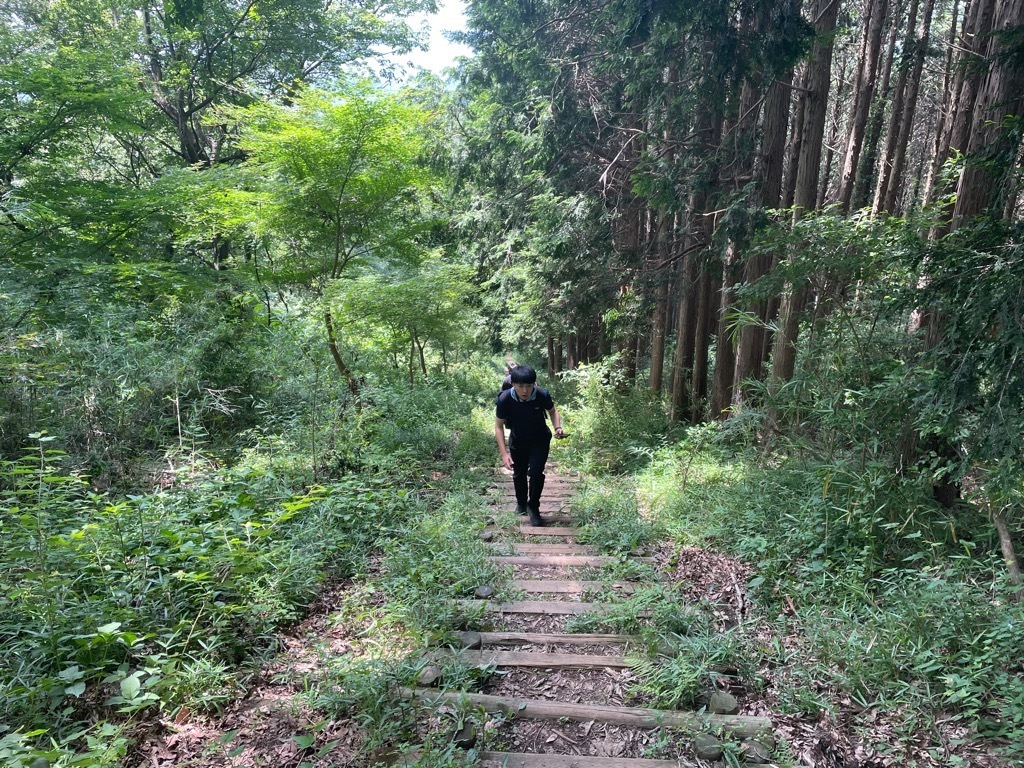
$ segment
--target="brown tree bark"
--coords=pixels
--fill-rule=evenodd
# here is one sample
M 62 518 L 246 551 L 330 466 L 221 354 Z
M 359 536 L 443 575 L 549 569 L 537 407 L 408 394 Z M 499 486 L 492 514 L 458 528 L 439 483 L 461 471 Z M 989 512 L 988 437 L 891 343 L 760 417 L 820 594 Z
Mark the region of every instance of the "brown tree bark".
M 757 204 L 770 209 L 777 208 L 781 199 L 786 132 L 790 99 L 789 82 L 793 79 L 791 70 L 784 79 L 771 85 L 766 96 L 760 150 L 757 166 L 760 183 Z M 763 378 L 766 349 L 765 340 L 768 319 L 769 303 L 765 300 L 748 303 L 746 311 L 757 318 L 757 322 L 743 324 L 740 330 L 736 355 L 736 366 L 732 401 L 735 406 L 742 406 L 749 395 L 750 386 L 747 380 L 759 380 Z M 760 252 L 747 260 L 744 266 L 743 282 L 750 285 L 767 274 L 772 264 L 771 254 Z
M 670 256 L 670 242 L 671 218 L 663 206 L 659 213 L 659 222 L 657 238 L 657 260 L 655 278 L 658 282 L 655 292 L 655 304 L 651 340 L 651 356 L 649 382 L 650 391 L 658 395 L 662 390 L 666 336 L 666 328 L 668 324 L 669 285 L 668 277 Z
M 1001 550 L 1011 583 L 1018 586 L 1023 583 L 1021 570 L 1019 561 L 1017 557 L 1011 533 L 1004 514 L 999 510 L 993 510 L 992 515 L 994 524 L 997 530 Z
M 998 0 L 974 0 L 970 3 L 964 25 L 964 31 L 960 45 L 960 54 L 954 68 L 960 73 L 951 90 L 954 100 L 948 111 L 948 125 L 945 133 L 941 158 L 937 157 L 935 162 L 940 169 L 955 152 L 968 152 L 978 95 L 985 73 L 977 64 L 986 60 L 995 13 Z M 929 234 L 932 239 L 937 239 L 949 232 L 954 218 L 950 215 Z M 935 184 L 932 190 L 933 199 L 937 200 L 948 191 L 942 184 Z
M 849 135 L 846 147 L 842 174 L 836 199 L 843 211 L 848 211 L 851 203 L 860 153 L 874 93 L 881 43 L 881 38 L 888 6 L 888 0 L 867 0 L 863 30 L 861 63 L 854 83 Z
M 897 196 L 902 184 L 907 152 L 917 105 L 925 56 L 929 42 L 934 0 L 924 0 L 920 22 L 912 38 L 909 33 L 905 44 L 912 66 L 908 73 L 905 66 L 902 71 L 907 73 L 905 82 L 901 71 L 899 113 L 895 100 L 883 160 L 873 203 L 874 212 L 895 213 Z M 916 1 L 912 18 L 916 13 Z
M 817 38 L 807 63 L 806 87 L 808 92 L 804 104 L 805 113 L 802 119 L 804 135 L 800 143 L 800 152 L 794 196 L 794 222 L 798 220 L 815 205 L 819 169 L 831 72 L 833 41 L 831 33 L 835 27 L 839 4 L 826 0 L 819 0 L 815 5 L 815 26 Z M 771 377 L 772 386 L 775 391 L 782 383 L 791 379 L 794 371 L 800 317 L 806 300 L 806 281 L 800 280 L 788 287 L 781 298 L 779 313 L 779 328 L 776 334 Z
M 689 411 L 690 399 L 690 373 L 692 369 L 696 331 L 696 316 L 698 281 L 697 256 L 693 251 L 685 255 L 681 263 L 677 283 L 676 345 L 674 351 L 672 371 L 670 421 L 675 422 L 681 420 Z
M 1024 101 L 1024 64 L 1012 47 L 1020 43 L 1008 36 L 1024 25 L 1024 0 L 1001 0 L 995 10 L 992 31 L 985 48 L 985 58 L 989 64 L 989 69 L 981 85 L 973 112 L 966 162 L 958 183 L 956 200 L 951 222 L 953 229 L 958 228 L 983 213 L 1001 214 L 1005 205 L 1006 180 L 1012 172 L 1017 155 L 1018 135 L 1003 124 L 1008 116 L 1020 116 Z
M 816 204 L 816 209 L 824 206 L 829 198 L 833 164 L 838 144 L 843 111 L 846 106 L 845 96 L 849 77 L 849 56 L 838 63 L 838 76 L 835 96 L 833 100 L 832 116 L 828 139 L 825 144 L 825 155 L 822 167 L 821 176 Z
M 885 119 L 886 105 L 891 99 L 893 89 L 891 81 L 892 69 L 897 47 L 896 42 L 900 31 L 904 8 L 904 0 L 898 0 L 891 13 L 886 45 L 883 54 L 880 74 L 866 132 L 851 205 L 852 209 L 859 209 L 869 204 L 878 176 L 876 168 L 879 155 L 879 144 Z
M 357 379 L 353 373 L 348 367 L 340 353 L 337 342 L 331 310 L 325 310 L 323 315 L 326 331 L 329 351 L 339 371 L 342 375 L 352 395 L 358 401 L 360 390 L 359 384 Z
M 707 394 L 708 358 L 713 322 L 713 314 L 718 305 L 715 299 L 720 288 L 720 281 L 718 277 L 718 271 L 707 264 L 701 266 L 698 282 L 698 301 L 695 334 L 694 356 L 690 386 L 691 395 L 690 412 L 691 423 L 698 423 L 704 417 L 705 403 Z

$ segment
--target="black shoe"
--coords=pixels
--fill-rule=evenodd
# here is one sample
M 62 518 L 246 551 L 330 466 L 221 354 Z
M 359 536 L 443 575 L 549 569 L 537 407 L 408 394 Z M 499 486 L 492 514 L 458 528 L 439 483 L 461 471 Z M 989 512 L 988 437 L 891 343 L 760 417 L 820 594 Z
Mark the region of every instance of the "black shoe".
M 541 527 L 545 525 L 540 515 L 539 510 L 539 504 L 537 505 L 529 505 L 528 508 L 530 524 L 535 527 Z
M 517 504 L 515 510 L 518 515 L 524 516 L 528 514 L 528 509 L 526 505 L 521 504 Z

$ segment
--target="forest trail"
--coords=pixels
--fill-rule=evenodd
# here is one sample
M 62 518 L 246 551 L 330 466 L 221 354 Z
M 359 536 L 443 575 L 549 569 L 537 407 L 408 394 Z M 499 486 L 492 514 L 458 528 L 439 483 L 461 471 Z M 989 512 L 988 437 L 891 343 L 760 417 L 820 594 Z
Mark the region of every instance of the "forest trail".
M 503 716 L 487 720 L 484 739 L 474 732 L 459 733 L 466 747 L 483 745 L 481 764 L 490 768 L 682 768 L 709 766 L 722 757 L 722 744 L 711 734 L 724 734 L 735 755 L 751 763 L 766 764 L 774 736 L 769 718 L 738 715 L 726 706 L 720 713 L 700 712 L 667 711 L 625 705 L 636 677 L 626 661 L 630 648 L 638 649 L 640 638 L 628 635 L 573 633 L 565 625 L 573 616 L 598 614 L 639 585 L 627 580 L 611 584 L 595 579 L 594 569 L 619 558 L 597 556 L 593 547 L 578 543 L 579 532 L 567 510 L 577 482 L 569 474 L 550 471 L 541 510 L 545 527 L 532 527 L 523 517 L 517 525 L 501 527 L 492 516 L 481 536 L 493 550 L 492 561 L 515 569 L 511 585 L 522 599 L 497 603 L 489 598 L 495 593 L 489 585 L 480 585 L 477 600 L 459 601 L 467 611 L 484 611 L 484 622 L 494 625 L 491 631 L 460 633 L 462 650 L 454 651 L 465 663 L 493 668 L 484 693 L 470 694 L 425 688 L 403 689 L 400 695 L 440 708 L 467 706 Z M 515 504 L 510 476 L 498 476 L 499 510 Z M 653 562 L 642 553 L 632 553 L 630 559 Z M 420 681 L 429 681 L 434 669 L 428 667 Z M 650 759 L 649 754 L 669 755 L 671 759 Z M 682 733 L 701 733 L 693 739 L 680 737 Z

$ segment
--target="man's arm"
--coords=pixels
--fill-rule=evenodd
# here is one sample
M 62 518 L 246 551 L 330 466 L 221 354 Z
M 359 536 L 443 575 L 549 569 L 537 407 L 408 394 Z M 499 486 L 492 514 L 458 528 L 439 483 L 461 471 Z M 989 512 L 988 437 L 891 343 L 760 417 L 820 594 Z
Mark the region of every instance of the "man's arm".
M 495 422 L 495 436 L 498 447 L 501 460 L 504 467 L 510 470 L 514 467 L 511 457 L 506 448 L 504 432 L 505 426 L 504 420 L 496 417 Z
M 557 407 L 553 405 L 551 409 L 547 411 L 555 431 L 555 437 L 563 437 L 564 433 L 562 429 L 560 416 L 557 411 Z

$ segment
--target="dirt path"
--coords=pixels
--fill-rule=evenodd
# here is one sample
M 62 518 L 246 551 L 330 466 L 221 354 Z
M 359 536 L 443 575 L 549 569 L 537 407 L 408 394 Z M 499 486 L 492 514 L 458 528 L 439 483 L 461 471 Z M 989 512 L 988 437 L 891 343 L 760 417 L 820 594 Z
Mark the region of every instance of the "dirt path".
M 439 707 L 466 706 L 483 708 L 491 718 L 474 738 L 484 766 L 516 768 L 559 768 L 570 766 L 604 768 L 677 768 L 709 765 L 722 757 L 721 744 L 713 734 L 727 734 L 736 755 L 764 764 L 774 736 L 768 718 L 721 712 L 716 714 L 655 710 L 639 706 L 633 690 L 638 681 L 626 656 L 646 653 L 636 636 L 572 632 L 572 619 L 601 613 L 638 586 L 629 582 L 607 583 L 594 577 L 594 569 L 619 559 L 600 556 L 595 548 L 577 543 L 579 535 L 567 510 L 576 482 L 568 474 L 549 473 L 541 512 L 546 526 L 535 528 L 524 518 L 511 527 L 489 526 L 482 534 L 494 551 L 493 561 L 515 569 L 511 586 L 521 594 L 521 599 L 499 603 L 490 600 L 462 601 L 466 610 L 484 610 L 492 631 L 461 633 L 463 661 L 488 666 L 494 671 L 481 694 L 462 694 L 422 689 L 404 691 L 404 695 Z M 501 505 L 514 505 L 510 477 L 496 481 Z M 632 555 L 633 560 L 653 562 L 654 558 Z
M 465 614 L 475 616 L 477 631 L 454 632 L 455 646 L 431 650 L 437 665 L 453 662 L 485 670 L 486 684 L 476 693 L 458 692 L 424 686 L 397 690 L 394 694 L 425 704 L 423 728 L 436 731 L 452 721 L 452 713 L 471 711 L 477 726 L 460 735 L 461 745 L 479 755 L 477 764 L 494 768 L 682 768 L 714 765 L 722 756 L 722 739 L 732 755 L 762 762 L 775 737 L 771 721 L 758 712 L 737 712 L 727 705 L 717 714 L 651 709 L 635 688 L 640 681 L 628 659 L 648 658 L 658 664 L 637 636 L 580 630 L 580 619 L 591 620 L 620 604 L 642 585 L 628 580 L 610 580 L 602 568 L 621 559 L 600 554 L 599 547 L 583 544 L 569 511 L 577 480 L 559 472 L 550 472 L 541 510 L 545 525 L 536 528 L 506 512 L 514 506 L 510 476 L 499 474 L 489 496 L 498 500 L 481 535 L 497 565 L 512 569 L 509 584 L 481 585 L 477 599 L 461 601 Z M 365 733 L 356 720 L 324 718 L 305 697 L 307 684 L 321 675 L 323 663 L 361 650 L 360 628 L 337 620 L 337 612 L 357 586 L 342 585 L 321 597 L 321 606 L 287 638 L 282 652 L 251 686 L 248 695 L 217 717 L 183 712 L 144 742 L 140 764 L 157 768 L 248 768 L 252 766 L 365 766 Z M 384 754 L 379 764 L 418 765 L 415 755 Z M 667 564 L 645 553 L 633 553 L 628 559 L 666 570 Z M 493 593 L 513 597 L 498 603 Z

